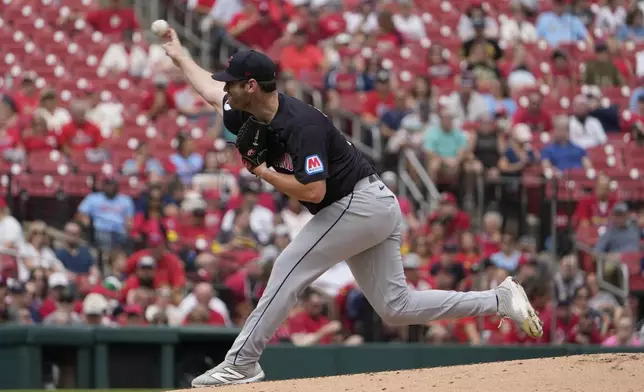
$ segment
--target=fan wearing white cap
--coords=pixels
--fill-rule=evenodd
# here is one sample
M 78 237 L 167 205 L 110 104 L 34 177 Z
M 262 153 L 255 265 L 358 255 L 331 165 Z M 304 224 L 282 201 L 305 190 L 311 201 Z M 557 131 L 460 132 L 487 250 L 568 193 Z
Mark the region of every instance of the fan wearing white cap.
M 106 298 L 102 295 L 98 293 L 90 293 L 84 298 L 82 305 L 82 315 L 84 324 L 92 326 L 114 326 L 117 325 L 110 321 L 107 315 L 109 304 Z

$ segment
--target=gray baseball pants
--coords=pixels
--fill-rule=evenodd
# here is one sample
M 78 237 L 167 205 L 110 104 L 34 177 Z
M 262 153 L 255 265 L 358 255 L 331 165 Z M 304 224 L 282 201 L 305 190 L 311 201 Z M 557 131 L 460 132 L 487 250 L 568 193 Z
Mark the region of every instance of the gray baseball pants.
M 244 365 L 258 361 L 268 341 L 283 322 L 296 302 L 299 294 L 328 269 L 342 260 L 346 260 L 357 283 L 372 306 L 385 322 L 391 325 L 423 324 L 431 320 L 493 314 L 497 311 L 497 300 L 494 290 L 478 292 L 461 292 L 436 290 L 416 291 L 408 289 L 403 270 L 400 250 L 402 217 L 398 202 L 394 194 L 374 175 L 363 179 L 357 183 L 352 193 L 321 210 L 314 216 L 276 260 L 265 291 L 256 308 L 251 314 L 226 357 L 227 362 L 237 365 Z

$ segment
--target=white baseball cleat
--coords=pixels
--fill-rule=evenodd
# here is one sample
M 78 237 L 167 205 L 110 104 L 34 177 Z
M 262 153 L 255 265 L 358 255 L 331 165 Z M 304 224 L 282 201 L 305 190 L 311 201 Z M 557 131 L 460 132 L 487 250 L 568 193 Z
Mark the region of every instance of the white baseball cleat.
M 536 338 L 542 336 L 543 332 L 542 323 L 537 314 L 531 305 L 523 288 L 513 277 L 508 277 L 498 286 L 495 289 L 498 300 L 498 314 L 503 318 L 508 317 L 517 323 L 523 330 L 527 334 L 531 337 Z
M 197 377 L 191 383 L 193 388 L 208 387 L 216 387 L 237 384 L 243 384 L 261 381 L 264 379 L 265 375 L 259 363 L 254 363 L 246 365 L 233 365 L 223 361 L 221 364 Z

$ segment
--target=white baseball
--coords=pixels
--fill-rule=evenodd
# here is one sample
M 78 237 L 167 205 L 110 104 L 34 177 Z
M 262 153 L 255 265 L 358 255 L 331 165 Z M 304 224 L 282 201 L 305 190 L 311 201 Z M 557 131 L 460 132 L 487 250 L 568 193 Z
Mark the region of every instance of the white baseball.
M 156 35 L 160 37 L 164 36 L 168 31 L 170 27 L 166 20 L 157 20 L 152 23 L 151 28 L 152 32 Z

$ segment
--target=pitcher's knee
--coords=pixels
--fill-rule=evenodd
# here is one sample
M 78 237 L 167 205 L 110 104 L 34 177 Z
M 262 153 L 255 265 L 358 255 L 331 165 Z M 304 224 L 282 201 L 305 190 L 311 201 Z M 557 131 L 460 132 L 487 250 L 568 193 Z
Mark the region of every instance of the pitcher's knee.
M 410 319 L 411 315 L 407 310 L 409 302 L 409 293 L 407 289 L 394 297 L 387 298 L 383 309 L 379 313 L 383 321 L 387 324 L 393 326 L 409 324 L 414 321 Z

